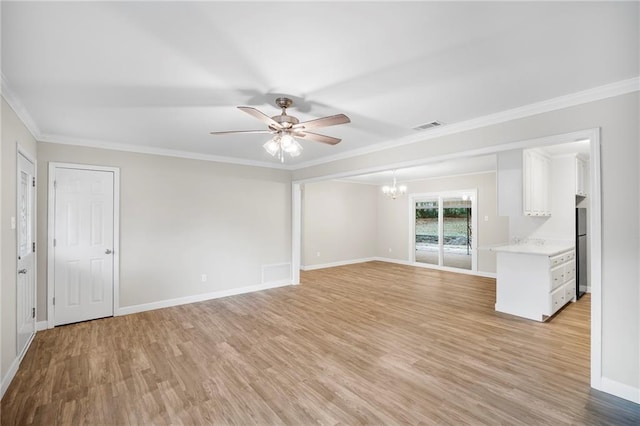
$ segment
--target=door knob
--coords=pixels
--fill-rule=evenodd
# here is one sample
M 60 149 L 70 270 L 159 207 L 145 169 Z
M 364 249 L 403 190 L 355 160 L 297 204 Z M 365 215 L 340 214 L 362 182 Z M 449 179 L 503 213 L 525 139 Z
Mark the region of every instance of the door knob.
M 27 273 L 27 269 L 20 269 L 19 271 L 18 269 L 18 274 L 25 274 Z
M 105 252 L 105 254 L 111 254 L 112 252 L 112 250 L 108 249 L 106 249 Z

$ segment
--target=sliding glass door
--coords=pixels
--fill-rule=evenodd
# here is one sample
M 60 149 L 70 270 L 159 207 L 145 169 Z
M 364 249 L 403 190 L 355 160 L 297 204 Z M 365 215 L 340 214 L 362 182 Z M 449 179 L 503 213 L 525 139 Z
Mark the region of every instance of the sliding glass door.
M 411 199 L 414 222 L 414 261 L 443 267 L 471 270 L 476 270 L 476 246 L 474 234 L 476 195 L 476 190 L 448 192 L 430 194 L 416 194 Z
M 437 198 L 430 200 L 423 200 L 415 202 L 415 261 L 425 263 L 439 265 L 440 250 L 439 227 L 439 201 Z

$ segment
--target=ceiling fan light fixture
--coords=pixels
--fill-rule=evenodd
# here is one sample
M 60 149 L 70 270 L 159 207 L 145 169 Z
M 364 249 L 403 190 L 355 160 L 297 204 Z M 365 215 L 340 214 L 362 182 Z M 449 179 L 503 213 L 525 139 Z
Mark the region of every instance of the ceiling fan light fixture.
M 290 135 L 286 133 L 281 135 L 280 139 L 280 143 L 282 147 L 282 149 L 286 152 L 290 152 L 290 150 L 295 149 L 295 144 L 297 143 L 294 138 Z
M 268 141 L 263 145 L 264 149 L 272 156 L 276 156 L 280 150 L 280 144 L 278 140 L 279 136 L 277 136 Z
M 296 141 L 294 142 L 293 148 L 288 151 L 287 151 L 291 157 L 296 157 L 300 155 L 303 149 L 301 145 Z

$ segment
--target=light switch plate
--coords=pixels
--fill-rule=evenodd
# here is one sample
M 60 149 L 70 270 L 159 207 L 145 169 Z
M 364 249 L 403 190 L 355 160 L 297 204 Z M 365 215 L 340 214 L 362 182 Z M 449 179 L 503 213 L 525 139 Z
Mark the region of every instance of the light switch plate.
M 14 230 L 16 229 L 16 217 L 11 217 L 11 229 Z

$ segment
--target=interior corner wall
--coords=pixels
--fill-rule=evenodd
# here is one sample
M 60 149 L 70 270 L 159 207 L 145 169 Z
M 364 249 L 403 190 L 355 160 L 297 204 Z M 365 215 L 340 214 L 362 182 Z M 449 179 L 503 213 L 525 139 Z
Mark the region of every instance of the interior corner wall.
M 640 272 L 638 265 L 640 250 L 640 214 L 626 213 L 623 221 L 621 212 L 638 212 L 638 200 L 628 194 L 638 194 L 640 186 L 639 160 L 640 132 L 638 121 L 640 114 L 640 91 L 594 101 L 415 143 L 296 170 L 292 178 L 296 181 L 387 167 L 417 160 L 456 154 L 463 155 L 470 150 L 494 148 L 498 150 L 501 145 L 600 127 L 601 141 L 602 242 L 602 311 L 602 377 L 633 394 L 640 400 L 640 333 Z
M 123 308 L 258 285 L 262 284 L 262 266 L 291 262 L 291 172 L 255 167 L 48 143 L 38 143 L 38 246 L 43 248 L 38 258 L 38 321 L 46 320 L 47 296 L 47 195 L 49 161 L 116 167 L 120 169 L 120 290 L 119 307 Z M 202 282 L 200 274 L 207 274 L 207 282 Z
M 478 272 L 495 273 L 496 263 L 495 252 L 487 250 L 491 246 L 508 242 L 508 218 L 497 216 L 496 172 L 481 173 L 423 180 L 406 183 L 408 190 L 408 197 L 412 194 L 429 193 L 460 190 L 477 189 L 477 210 L 476 214 L 478 218 L 477 242 Z M 409 245 L 413 237 L 410 233 L 411 226 L 409 213 L 411 208 L 407 197 L 393 200 L 386 197 L 378 191 L 378 238 L 377 257 L 408 261 L 410 260 Z
M 17 217 L 16 179 L 17 175 L 17 145 L 33 158 L 36 159 L 36 142 L 32 135 L 2 96 L 1 105 L 1 198 L 0 228 L 1 238 L 0 277 L 1 344 L 0 348 L 1 360 L 0 376 L 3 380 L 17 358 L 17 334 L 16 313 L 17 251 L 16 230 L 11 228 L 11 217 Z
M 377 236 L 377 186 L 339 181 L 324 181 L 304 184 L 302 207 L 302 265 L 306 268 L 316 266 L 346 263 L 375 257 Z

